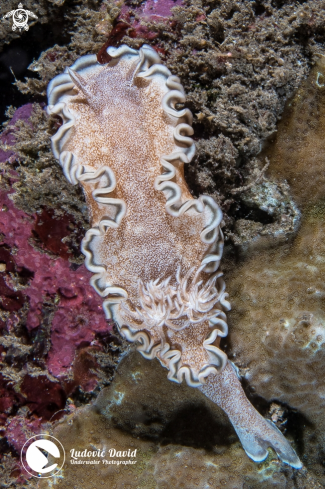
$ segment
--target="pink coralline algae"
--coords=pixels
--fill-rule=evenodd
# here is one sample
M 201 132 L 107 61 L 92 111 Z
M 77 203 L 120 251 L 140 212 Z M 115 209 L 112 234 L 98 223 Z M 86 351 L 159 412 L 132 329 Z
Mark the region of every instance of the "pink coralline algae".
M 152 21 L 155 20 L 160 20 L 164 18 L 169 18 L 172 14 L 171 9 L 176 6 L 182 4 L 183 2 L 179 0 L 173 1 L 175 0 L 149 0 L 139 7 L 141 13 L 141 17 Z
M 16 330 L 23 331 L 28 345 L 32 344 L 32 350 L 22 355 L 21 366 L 14 389 L 6 374 L 0 376 L 0 431 L 12 448 L 18 452 L 30 433 L 34 434 L 41 430 L 42 423 L 50 420 L 59 411 L 65 408 L 67 398 L 78 385 L 86 392 L 92 391 L 98 383 L 96 372 L 97 363 L 92 353 L 102 350 L 102 342 L 96 338 L 104 338 L 112 327 L 105 318 L 100 299 L 89 284 L 90 274 L 83 265 L 79 266 L 69 262 L 69 249 L 62 239 L 69 234 L 68 225 L 74 217 L 65 215 L 55 216 L 54 210 L 41 208 L 38 214 L 29 215 L 17 207 L 10 197 L 15 191 L 2 188 L 0 192 L 0 262 L 1 266 L 0 281 L 0 307 L 1 313 L 0 330 L 4 340 L 0 345 L 0 354 L 8 368 L 17 366 L 11 351 L 15 346 L 8 346 L 8 338 L 16 338 Z M 28 124 L 32 109 L 32 103 L 18 109 L 9 124 L 0 136 L 0 140 L 4 148 L 0 150 L 0 158 L 4 180 L 13 184 L 19 179 L 19 175 L 12 167 L 17 158 L 11 147 L 15 141 L 16 121 L 23 120 Z M 41 368 L 36 373 L 28 368 L 28 362 Z M 26 411 L 16 413 L 18 408 Z
M 0 373 L 0 426 L 6 423 L 7 417 L 6 413 L 10 412 L 14 405 L 21 402 L 22 396 L 14 391 L 13 387 L 8 384 Z M 5 349 L 0 348 L 1 353 Z
M 69 289 L 60 288 L 61 296 L 60 303 L 52 322 L 52 333 L 51 337 L 52 347 L 49 353 L 49 359 L 48 364 L 50 372 L 57 377 L 65 374 L 70 369 L 75 355 L 76 349 L 90 344 L 94 339 L 96 333 L 107 331 L 108 326 L 103 314 L 102 309 L 95 299 L 93 291 L 85 287 L 85 282 L 89 276 L 83 265 L 80 271 L 75 272 L 75 278 Z
M 156 23 L 160 22 L 165 23 L 169 20 L 172 15 L 172 8 L 183 4 L 182 0 L 148 0 L 138 7 L 133 9 L 133 12 L 136 12 L 137 17 L 141 19 L 143 22 Z M 125 4 L 121 10 L 119 20 L 129 23 L 132 27 L 133 33 L 130 37 L 141 37 L 148 40 L 152 40 L 158 36 L 158 32 L 151 31 L 146 25 L 138 20 L 133 20 L 130 15 L 130 9 Z
M 30 330 L 39 327 L 42 321 L 42 309 L 44 302 L 50 298 L 57 298 L 58 304 L 52 321 L 51 336 L 52 345 L 49 354 L 49 371 L 55 376 L 61 376 L 67 374 L 72 364 L 76 349 L 81 346 L 89 345 L 94 339 L 97 332 L 107 331 L 108 325 L 103 314 L 100 301 L 89 284 L 90 274 L 82 264 L 75 272 L 67 260 L 60 258 L 54 258 L 33 248 L 30 242 L 37 220 L 37 216 L 29 216 L 17 208 L 3 190 L 0 194 L 2 206 L 7 211 L 0 214 L 0 231 L 4 236 L 0 245 L 5 250 L 16 250 L 9 263 L 10 269 L 14 266 L 18 272 L 25 271 L 30 274 L 29 284 L 24 290 L 16 291 L 10 287 L 10 274 L 5 278 L 1 277 L 3 281 L 2 288 L 6 287 L 5 293 L 6 297 L 2 305 L 5 310 L 18 311 L 26 300 L 29 304 L 26 327 Z M 8 322 L 9 327 L 16 320 L 13 312 Z
M 41 419 L 34 417 L 28 420 L 25 416 L 15 416 L 8 425 L 7 429 L 6 434 L 7 439 L 11 446 L 15 448 L 19 454 L 22 447 L 28 439 L 28 438 L 42 432 Z
M 131 38 L 140 38 L 143 40 L 151 41 L 159 37 L 159 29 L 175 31 L 176 23 L 172 18 L 173 15 L 172 8 L 183 4 L 183 0 L 148 0 L 137 7 L 131 7 L 124 4 L 121 8 L 120 14 L 114 23 L 113 29 L 106 34 L 107 40 L 97 54 L 97 61 L 102 64 L 108 63 L 111 59 L 107 52 L 107 48 L 111 46 L 116 46 L 120 45 L 121 41 L 126 33 Z M 165 56 L 166 52 L 165 47 L 161 46 L 158 39 L 157 45 L 152 46 L 160 55 Z M 157 28 L 153 25 L 156 24 Z

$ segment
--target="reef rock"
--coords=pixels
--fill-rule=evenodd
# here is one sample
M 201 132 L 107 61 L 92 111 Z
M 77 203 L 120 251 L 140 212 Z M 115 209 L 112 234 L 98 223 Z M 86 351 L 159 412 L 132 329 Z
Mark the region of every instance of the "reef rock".
M 72 489 L 78 480 L 78 489 L 88 488 L 97 489 L 166 489 L 170 487 L 174 489 L 220 488 L 231 489 L 290 489 L 294 487 L 291 480 L 293 469 L 283 465 L 273 455 L 258 466 L 248 459 L 240 445 L 235 439 L 234 431 L 221 410 L 196 389 L 183 385 L 173 384 L 166 379 L 165 373 L 156 360 L 149 362 L 135 352 L 122 360 L 112 385 L 103 390 L 94 405 L 81 409 L 57 423 L 54 434 L 63 444 L 66 450 L 67 460 L 60 477 L 52 481 L 42 480 L 39 484 L 39 489 L 57 488 Z M 71 463 L 71 449 L 81 452 L 86 449 L 106 451 L 100 463 L 91 465 Z M 137 450 L 136 457 L 110 457 L 109 449 L 118 451 Z M 297 488 L 318 487 L 310 485 L 305 471 L 299 471 Z M 132 460 L 136 464 L 108 464 L 103 461 Z M 93 456 L 81 460 L 94 461 Z
M 303 460 L 314 472 L 323 485 L 325 481 L 321 467 L 325 425 L 324 406 L 325 383 L 323 373 L 325 366 L 324 287 L 325 259 L 324 207 L 325 187 L 323 166 L 324 144 L 325 90 L 321 82 L 324 76 L 324 63 L 322 57 L 287 108 L 278 130 L 278 136 L 272 147 L 266 150 L 271 162 L 268 173 L 280 183 L 285 177 L 290 185 L 292 194 L 302 213 L 300 227 L 294 239 L 287 234 L 287 241 L 276 247 L 271 242 L 267 250 L 256 249 L 229 274 L 227 284 L 233 307 L 230 317 L 230 355 L 241 369 L 252 390 L 269 401 L 274 400 L 279 401 L 305 418 L 296 427 L 305 445 Z

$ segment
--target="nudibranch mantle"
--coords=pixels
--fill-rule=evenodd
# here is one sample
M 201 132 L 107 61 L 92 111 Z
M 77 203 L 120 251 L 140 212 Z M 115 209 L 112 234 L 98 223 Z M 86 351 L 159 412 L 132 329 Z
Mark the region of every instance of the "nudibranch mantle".
M 81 184 L 86 197 L 92 226 L 83 239 L 82 246 L 87 268 L 94 273 L 90 283 L 102 297 L 106 317 L 114 319 L 123 335 L 129 340 L 138 343 L 138 349 L 145 358 L 157 358 L 168 370 L 168 378 L 176 382 L 186 381 L 190 386 L 197 387 L 227 413 L 247 454 L 257 463 L 268 456 L 267 447 L 271 446 L 282 460 L 296 468 L 301 468 L 302 464 L 290 444 L 275 425 L 262 417 L 248 401 L 233 366 L 219 347 L 220 338 L 227 335 L 226 313 L 230 308 L 222 275 L 218 270 L 223 250 L 223 235 L 220 228 L 222 213 L 215 201 L 210 196 L 192 197 L 184 179 L 184 164 L 189 163 L 195 152 L 192 136 L 192 113 L 187 109 L 178 109 L 176 105 L 185 102 L 185 94 L 179 79 L 163 66 L 157 53 L 147 44 L 138 51 L 123 45 L 118 48 L 107 48 L 112 61 L 102 66 L 93 55 L 83 56 L 62 74 L 55 77 L 48 86 L 48 113 L 59 115 L 64 122 L 52 139 L 52 150 L 70 184 Z
M 87 268 L 94 273 L 91 284 L 104 299 L 103 306 L 107 317 L 115 320 L 128 340 L 139 342 L 139 351 L 147 358 L 157 357 L 169 370 L 168 378 L 177 382 L 185 381 L 192 386 L 200 386 L 211 372 L 218 372 L 226 365 L 227 357 L 216 345 L 216 341 L 227 334 L 226 311 L 230 309 L 221 272 L 217 272 L 223 249 L 223 236 L 220 226 L 222 211 L 211 197 L 205 196 L 195 199 L 191 196 L 183 177 L 183 165 L 191 160 L 195 152 L 193 140 L 189 137 L 193 132 L 191 125 L 192 115 L 188 109 L 177 110 L 175 104 L 185 102 L 184 91 L 179 79 L 163 66 L 157 53 L 145 44 L 139 51 L 124 46 L 108 49 L 108 53 L 113 59 L 108 65 L 100 65 L 95 56 L 84 56 L 63 74 L 53 79 L 48 87 L 49 113 L 61 115 L 64 123 L 52 138 L 52 148 L 62 167 L 66 178 L 73 184 L 80 183 L 83 187 L 91 213 L 92 227 L 86 234 L 82 246 Z

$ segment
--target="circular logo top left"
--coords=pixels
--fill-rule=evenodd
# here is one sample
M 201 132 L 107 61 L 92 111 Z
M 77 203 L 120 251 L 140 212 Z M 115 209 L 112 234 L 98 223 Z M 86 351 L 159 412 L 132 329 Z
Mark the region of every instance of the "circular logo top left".
M 31 475 L 38 478 L 48 478 L 57 475 L 63 467 L 65 460 L 65 453 L 64 448 L 60 441 L 51 435 L 45 434 L 39 434 L 28 439 L 21 450 L 21 462 L 26 471 Z

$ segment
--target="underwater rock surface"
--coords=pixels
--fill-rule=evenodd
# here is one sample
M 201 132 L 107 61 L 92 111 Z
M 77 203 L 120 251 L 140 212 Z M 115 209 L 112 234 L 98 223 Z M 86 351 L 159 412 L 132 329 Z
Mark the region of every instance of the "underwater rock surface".
M 61 477 L 54 482 L 42 481 L 39 485 L 40 489 L 57 488 L 74 488 L 77 479 L 79 488 L 99 489 L 103 487 L 118 489 L 130 488 L 166 489 L 170 487 L 177 489 L 215 488 L 224 487 L 232 489 L 259 489 L 303 487 L 316 487 L 303 469 L 295 475 L 296 485 L 292 486 L 293 469 L 280 463 L 273 453 L 262 464 L 256 464 L 247 457 L 236 437 L 234 430 L 223 412 L 196 389 L 183 385 L 176 385 L 167 380 L 165 371 L 156 360 L 150 362 L 142 358 L 137 352 L 133 352 L 119 364 L 113 384 L 103 390 L 93 405 L 79 410 L 58 423 L 53 435 L 61 440 L 67 451 L 67 461 Z M 105 450 L 103 460 L 114 461 L 131 459 L 123 456 L 110 456 L 110 448 L 120 452 L 137 449 L 135 464 L 114 466 L 102 462 L 92 465 L 71 464 L 70 449 L 80 452 L 86 448 L 90 450 Z M 92 457 L 78 459 L 92 461 Z
M 72 466 L 66 467 L 63 478 L 54 482 L 57 487 L 87 487 L 151 487 L 300 488 L 320 488 L 324 486 L 324 307 L 323 303 L 324 137 L 324 1 L 194 1 L 186 3 L 128 1 L 124 3 L 88 1 L 73 4 L 64 0 L 35 3 L 28 0 L 23 4 L 40 17 L 25 34 L 12 33 L 10 24 L 1 22 L 0 43 L 4 48 L 0 61 L 8 72 L 11 64 L 27 105 L 7 112 L 12 119 L 1 134 L 1 219 L 0 270 L 1 314 L 0 487 L 35 487 L 39 483 L 22 475 L 18 460 L 21 446 L 28 437 L 45 430 L 55 434 L 70 448 L 78 435 L 81 449 L 89 445 L 138 446 L 139 455 L 136 466 L 85 470 Z M 232 306 L 229 335 L 223 347 L 242 373 L 247 394 L 263 415 L 270 417 L 294 444 L 305 468 L 298 472 L 281 465 L 272 454 L 259 466 L 248 460 L 223 413 L 212 408 L 198 391 L 168 383 L 164 369 L 133 354 L 124 360 L 109 388 L 117 366 L 127 347 L 104 319 L 100 301 L 88 284 L 89 277 L 79 251 L 80 240 L 89 225 L 82 193 L 68 185 L 50 152 L 49 138 L 62 123 L 56 118 L 48 120 L 44 110 L 44 95 L 48 81 L 83 54 L 99 53 L 103 46 L 125 43 L 137 48 L 144 42 L 154 46 L 173 73 L 180 76 L 188 96 L 186 104 L 193 112 L 198 154 L 185 175 L 194 195 L 209 193 L 223 207 L 227 248 L 223 264 Z M 14 62 L 17 45 L 24 52 L 24 44 L 31 46 L 30 72 L 22 71 Z M 17 105 L 17 97 L 8 74 L 3 92 L 3 105 Z M 16 7 L 15 2 L 7 1 L 6 12 Z M 213 418 L 216 424 L 204 424 Z
M 255 393 L 268 400 L 276 399 L 305 417 L 300 422 L 300 438 L 305 447 L 304 463 L 314 471 L 321 484 L 325 484 L 322 466 L 322 455 L 324 448 L 325 408 L 324 397 L 324 378 L 320 373 L 325 369 L 324 276 L 325 253 L 324 240 L 325 185 L 324 178 L 324 141 L 325 89 L 319 81 L 325 74 L 322 56 L 290 103 L 278 128 L 278 136 L 267 151 L 271 162 L 268 172 L 279 181 L 286 178 L 290 185 L 292 195 L 301 210 L 301 223 L 293 240 L 289 238 L 278 247 L 270 246 L 268 251 L 253 251 L 229 277 L 227 284 L 230 295 L 233 299 L 233 308 L 230 314 L 230 350 L 237 365 L 243 369 L 244 376 Z

